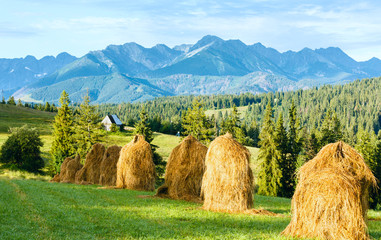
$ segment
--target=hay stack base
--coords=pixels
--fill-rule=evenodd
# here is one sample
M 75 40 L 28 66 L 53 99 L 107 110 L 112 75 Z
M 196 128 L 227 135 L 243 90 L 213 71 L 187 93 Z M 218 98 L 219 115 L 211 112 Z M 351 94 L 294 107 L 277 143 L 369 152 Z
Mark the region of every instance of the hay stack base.
M 253 206 L 253 175 L 249 165 L 250 155 L 249 151 L 243 146 L 232 138 L 231 134 L 226 134 L 215 139 L 211 144 L 207 153 L 205 161 L 205 171 L 202 182 L 202 194 L 204 198 L 204 203 L 203 208 L 207 210 L 229 212 L 241 212 L 245 211 Z
M 87 152 L 85 163 L 83 167 L 76 174 L 75 179 L 75 183 L 80 184 L 99 184 L 100 174 L 100 165 L 102 161 L 105 152 L 105 148 L 102 144 L 96 143 L 98 144 L 94 144 L 90 152 L 88 154 Z
M 201 198 L 200 198 L 202 179 L 204 173 L 205 163 L 205 158 L 208 148 L 201 143 L 191 135 L 189 135 L 177 146 L 173 149 L 170 155 L 166 166 L 165 179 L 165 184 L 158 189 L 156 196 L 183 200 L 200 202 Z
M 67 183 L 75 183 L 75 177 L 76 173 L 84 166 L 80 163 L 80 157 L 78 154 L 74 159 L 70 158 L 66 158 L 64 162 L 61 167 L 60 180 L 60 182 Z
M 116 184 L 117 167 L 117 163 L 119 158 L 121 147 L 116 145 L 115 145 L 108 147 L 105 153 L 104 154 L 102 161 L 100 165 L 100 176 L 99 183 L 102 185 L 111 186 L 115 186 Z
M 144 137 L 140 135 L 136 135 L 132 141 L 126 145 L 121 149 L 119 159 L 117 165 L 117 173 L 116 188 L 125 188 L 133 190 L 148 191 L 153 191 L 155 188 L 155 166 L 153 162 L 153 156 L 150 144 L 144 140 Z
M 352 148 L 348 145 L 342 142 L 326 145 L 316 156 L 316 157 L 305 164 L 299 171 L 299 182 L 296 188 L 292 201 L 292 218 L 290 223 L 282 234 L 295 237 L 306 238 L 335 239 L 358 240 L 364 240 L 369 239 L 367 227 L 368 191 L 369 186 L 375 184 L 375 179 L 372 173 L 365 163 L 361 156 Z

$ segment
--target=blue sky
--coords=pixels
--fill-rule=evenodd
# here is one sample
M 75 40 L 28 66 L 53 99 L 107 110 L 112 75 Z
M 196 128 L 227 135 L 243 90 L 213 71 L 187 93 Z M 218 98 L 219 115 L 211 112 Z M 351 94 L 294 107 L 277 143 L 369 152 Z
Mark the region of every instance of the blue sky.
M 327 1 L 277 0 L 238 0 L 234 1 L 212 0 L 170 1 L 160 0 L 5 0 L 0 0 L 0 58 L 12 58 L 33 55 L 39 58 L 48 55 L 55 55 L 64 51 L 79 57 L 92 50 L 104 49 L 107 45 L 135 42 L 146 47 L 151 47 L 159 43 L 163 43 L 171 47 L 184 43 L 194 43 L 205 35 L 215 35 L 225 39 L 239 39 L 248 45 L 259 42 L 268 47 L 272 47 L 282 52 L 289 50 L 299 51 L 306 46 L 313 49 L 332 46 L 339 47 L 356 60 L 361 61 L 376 57 L 381 58 L 381 5 L 375 0 L 370 1 L 336 0 Z

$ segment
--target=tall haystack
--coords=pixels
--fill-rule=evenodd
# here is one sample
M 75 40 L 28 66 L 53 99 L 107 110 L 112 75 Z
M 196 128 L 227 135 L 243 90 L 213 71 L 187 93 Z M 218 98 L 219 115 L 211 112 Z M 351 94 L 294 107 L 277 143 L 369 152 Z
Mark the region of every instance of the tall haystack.
M 233 138 L 231 134 L 228 133 L 223 136 L 218 137 L 211 143 L 205 159 L 205 171 L 202 182 L 202 194 L 204 198 L 204 203 L 203 208 L 207 210 L 231 212 L 239 212 L 247 210 L 253 206 L 253 175 L 249 164 L 250 154 L 246 148 L 235 140 Z
M 194 200 L 199 200 L 200 198 L 202 179 L 204 173 L 205 163 L 205 158 L 208 148 L 191 135 L 189 135 L 177 146 L 173 149 L 170 155 L 166 166 L 165 179 L 164 185 L 158 189 L 157 196 L 173 198 L 173 199 Z
M 108 147 L 103 157 L 100 167 L 100 177 L 99 182 L 101 185 L 114 186 L 116 185 L 117 165 L 118 160 L 119 158 L 121 147 L 116 145 L 115 145 Z
M 120 152 L 120 156 L 117 165 L 117 173 L 116 188 L 125 188 L 134 190 L 149 191 L 153 191 L 155 188 L 155 166 L 153 162 L 153 155 L 150 144 L 144 140 L 144 136 L 140 135 L 136 135 L 133 140 L 122 148 Z
M 61 167 L 60 178 L 60 182 L 69 183 L 75 183 L 75 177 L 76 173 L 84 166 L 80 163 L 80 157 L 78 154 L 74 159 L 70 158 L 66 158 Z
M 369 186 L 376 184 L 376 180 L 371 171 L 365 163 L 361 155 L 348 145 L 342 142 L 337 142 L 326 146 L 318 153 L 316 157 L 302 166 L 299 172 L 299 181 L 292 200 L 292 218 L 290 223 L 282 234 L 296 237 L 309 238 L 358 240 L 369 239 L 367 227 L 368 193 Z
M 105 147 L 101 144 L 98 143 L 93 145 L 91 151 L 87 153 L 85 163 L 83 167 L 76 174 L 75 178 L 75 182 L 78 184 L 99 184 L 100 174 L 100 165 L 102 161 L 105 151 Z

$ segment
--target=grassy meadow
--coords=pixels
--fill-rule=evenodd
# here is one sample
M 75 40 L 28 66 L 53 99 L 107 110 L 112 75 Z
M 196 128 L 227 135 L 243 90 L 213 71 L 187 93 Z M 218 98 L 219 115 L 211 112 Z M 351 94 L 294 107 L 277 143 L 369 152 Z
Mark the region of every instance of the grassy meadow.
M 280 236 L 281 231 L 289 224 L 291 199 L 254 195 L 254 207 L 271 211 L 280 214 L 276 216 L 271 216 L 223 213 L 204 211 L 201 204 L 183 201 L 154 198 L 154 192 L 143 192 L 128 190 L 104 189 L 96 185 L 81 185 L 58 183 L 49 183 L 51 177 L 4 169 L 0 169 L 0 239 L 291 239 Z M 49 151 L 53 140 L 51 133 L 52 114 L 13 106 L 0 106 L 0 146 L 4 143 L 8 136 L 7 130 L 9 126 L 20 126 L 26 123 L 41 130 L 43 143 L 42 154 L 46 161 L 50 158 Z M 159 147 L 157 151 L 166 160 L 174 147 L 182 140 L 178 137 L 155 132 L 153 144 Z M 371 236 L 375 239 L 381 239 L 381 211 L 369 211 L 369 228 Z M 109 146 L 115 144 L 122 146 L 129 142 L 133 136 L 131 132 L 106 135 L 103 144 Z M 248 148 L 252 154 L 251 163 L 255 177 L 259 171 L 258 148 Z

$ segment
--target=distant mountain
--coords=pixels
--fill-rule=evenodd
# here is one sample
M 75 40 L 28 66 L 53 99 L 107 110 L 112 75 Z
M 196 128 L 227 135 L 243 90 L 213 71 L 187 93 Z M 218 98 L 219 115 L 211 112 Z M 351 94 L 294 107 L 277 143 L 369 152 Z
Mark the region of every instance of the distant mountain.
M 28 56 L 24 58 L 10 59 L 0 59 L 0 90 L 9 92 L 13 90 L 14 91 L 21 87 L 23 87 L 47 76 L 53 73 L 59 69 L 72 62 L 76 60 L 77 58 L 65 52 L 60 54 L 56 56 L 58 57 L 48 56 L 38 60 L 33 56 Z
M 93 51 L 80 58 L 70 62 L 43 77 L 34 81 L 26 82 L 20 81 L 18 86 L 23 87 L 14 94 L 16 98 L 31 101 L 57 101 L 60 92 L 65 89 L 69 92 L 71 98 L 79 100 L 87 88 L 91 94 L 92 100 L 99 103 L 106 102 L 140 101 L 159 96 L 189 94 L 207 94 L 251 92 L 256 93 L 272 91 L 284 91 L 326 84 L 337 84 L 351 81 L 360 78 L 381 76 L 381 60 L 374 58 L 364 62 L 357 62 L 346 54 L 341 49 L 332 47 L 313 50 L 306 47 L 299 52 L 289 51 L 282 53 L 274 49 L 266 47 L 259 43 L 247 45 L 239 40 L 224 40 L 215 36 L 207 35 L 194 44 L 184 44 L 170 48 L 165 45 L 160 44 L 150 48 L 145 48 L 135 43 L 129 43 L 122 45 L 110 45 L 105 50 Z

